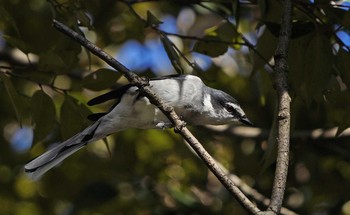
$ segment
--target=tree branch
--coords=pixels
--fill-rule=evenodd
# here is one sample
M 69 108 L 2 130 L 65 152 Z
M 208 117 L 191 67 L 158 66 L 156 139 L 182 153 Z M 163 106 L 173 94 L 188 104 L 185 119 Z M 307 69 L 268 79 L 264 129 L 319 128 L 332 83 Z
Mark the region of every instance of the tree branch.
M 274 57 L 275 59 L 275 71 L 276 75 L 275 82 L 278 100 L 278 129 L 277 136 L 278 150 L 275 175 L 272 192 L 271 201 L 267 211 L 273 214 L 279 214 L 281 209 L 286 185 L 288 170 L 289 158 L 290 124 L 290 105 L 291 99 L 288 93 L 287 75 L 288 67 L 287 59 L 288 57 L 288 47 L 291 33 L 292 7 L 292 0 L 285 0 L 283 3 L 283 12 L 280 32 L 277 46 Z
M 230 178 L 242 191 L 243 191 L 245 195 L 251 197 L 255 202 L 263 205 L 267 207 L 270 203 L 270 199 L 265 196 L 244 182 L 241 178 L 234 174 L 230 174 L 229 172 L 221 163 L 217 162 L 227 175 L 228 173 Z M 284 207 L 282 207 L 281 210 L 281 214 L 284 215 L 298 215 L 295 212 L 288 209 Z M 259 215 L 265 213 L 263 212 L 261 213 L 259 213 Z
M 240 202 L 242 206 L 246 208 L 250 213 L 255 214 L 259 213 L 260 211 L 244 194 L 230 179 L 210 155 L 202 146 L 200 143 L 185 126 L 184 122 L 178 117 L 173 108 L 165 104 L 151 89 L 148 85 L 148 82 L 133 73 L 123 65 L 101 49 L 89 41 L 84 37 L 56 20 L 54 20 L 53 25 L 55 28 L 68 36 L 83 46 L 118 71 L 124 74 L 124 75 L 129 81 L 140 89 L 147 98 L 165 114 L 174 125 L 175 129 L 189 144 L 198 155 L 205 163 L 210 170 L 233 196 Z

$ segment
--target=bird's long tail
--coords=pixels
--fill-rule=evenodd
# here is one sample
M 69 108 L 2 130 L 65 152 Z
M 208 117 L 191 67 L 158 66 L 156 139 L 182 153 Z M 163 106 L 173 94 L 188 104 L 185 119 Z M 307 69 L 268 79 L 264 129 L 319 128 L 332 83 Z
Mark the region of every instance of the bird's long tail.
M 89 143 L 105 137 L 95 133 L 101 122 L 98 121 L 92 125 L 74 136 L 53 148 L 29 162 L 24 166 L 26 172 L 28 176 L 34 180 L 38 179 L 46 172 L 58 164 L 66 158 L 74 153 Z

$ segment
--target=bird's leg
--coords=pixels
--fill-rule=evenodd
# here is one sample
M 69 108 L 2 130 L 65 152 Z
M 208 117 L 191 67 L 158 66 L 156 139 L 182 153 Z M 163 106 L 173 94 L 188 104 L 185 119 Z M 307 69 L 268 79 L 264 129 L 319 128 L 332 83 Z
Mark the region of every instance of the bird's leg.
M 163 129 L 165 129 L 173 127 L 173 124 L 170 122 L 165 122 L 161 121 L 163 122 L 158 122 L 156 125 L 157 128 L 165 130 Z
M 144 77 L 138 77 L 136 81 L 130 83 L 135 86 L 137 85 L 138 86 L 144 86 L 142 87 L 147 86 L 149 86 L 149 81 L 151 80 L 147 77 L 143 76 Z
M 181 121 L 182 122 L 178 125 L 174 127 L 174 132 L 176 133 L 180 133 L 182 129 L 186 126 L 186 122 L 181 119 L 183 117 L 180 117 Z

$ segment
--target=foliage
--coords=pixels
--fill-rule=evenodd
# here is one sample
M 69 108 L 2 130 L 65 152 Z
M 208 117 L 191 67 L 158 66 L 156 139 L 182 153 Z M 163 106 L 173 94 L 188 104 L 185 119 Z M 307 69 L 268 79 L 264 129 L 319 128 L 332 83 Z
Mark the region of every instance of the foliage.
M 51 144 L 68 138 L 89 124 L 85 117 L 92 112 L 99 112 L 108 109 L 112 104 L 90 107 L 86 105 L 87 101 L 97 95 L 126 83 L 125 79 L 67 37 L 51 27 L 52 18 L 58 19 L 115 56 L 130 59 L 124 64 L 145 76 L 150 77 L 173 73 L 194 73 L 200 76 L 210 85 L 234 95 L 246 111 L 248 116 L 262 131 L 270 129 L 275 109 L 275 93 L 273 87 L 273 56 L 280 27 L 281 4 L 277 0 L 252 1 L 215 1 L 208 3 L 197 1 L 143 1 L 53 0 L 18 0 L 14 1 L 0 1 L 0 103 L 0 127 L 4 129 L 1 136 L 0 165 L 0 182 L 2 186 L 0 214 L 119 214 L 232 214 L 247 214 L 244 210 L 219 184 L 176 134 L 171 131 L 142 131 L 131 129 L 108 137 L 111 156 L 103 143 L 92 144 L 67 160 L 58 168 L 52 170 L 39 182 L 32 182 L 24 175 L 22 167 L 25 162 L 44 151 Z M 341 137 L 321 138 L 310 135 L 311 130 L 338 127 L 337 136 L 350 126 L 350 61 L 349 48 L 350 14 L 348 5 L 335 5 L 325 1 L 311 1 L 301 0 L 294 3 L 292 40 L 289 49 L 289 85 L 292 98 L 292 116 L 293 122 L 292 157 L 285 206 L 301 214 L 350 214 L 349 180 L 350 176 L 349 137 L 345 134 Z M 273 167 L 260 171 L 268 137 L 263 135 L 246 138 L 231 135 L 229 127 L 224 132 L 205 127 L 193 128 L 193 131 L 214 157 L 232 172 L 263 194 L 269 196 L 273 174 Z M 33 128 L 34 138 L 32 149 L 23 153 L 14 149 L 23 138 L 21 126 Z M 123 45 L 131 41 L 139 47 L 123 53 Z

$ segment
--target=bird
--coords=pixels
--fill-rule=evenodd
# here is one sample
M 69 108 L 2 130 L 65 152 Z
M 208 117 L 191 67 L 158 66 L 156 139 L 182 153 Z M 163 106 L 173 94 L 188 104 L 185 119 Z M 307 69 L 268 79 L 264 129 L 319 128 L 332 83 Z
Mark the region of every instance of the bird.
M 104 138 L 116 132 L 131 128 L 142 129 L 164 129 L 173 127 L 173 125 L 166 116 L 143 95 L 139 88 L 131 84 L 127 84 L 117 89 L 101 95 L 94 98 L 87 103 L 89 106 L 100 104 L 111 100 L 115 100 L 115 104 L 105 113 L 94 113 L 87 118 L 96 122 L 79 133 L 75 135 L 30 161 L 24 166 L 24 170 L 32 180 L 37 180 L 45 173 L 71 155 L 88 144 Z M 204 84 L 202 80 L 197 76 L 188 74 L 186 75 L 171 75 L 154 78 L 148 80 L 149 86 L 160 99 L 167 105 L 171 106 L 186 124 L 195 126 L 204 125 L 219 125 L 231 123 L 237 124 L 242 123 L 251 126 L 253 125 L 244 112 L 236 100 L 228 94 L 220 90 L 212 88 Z

